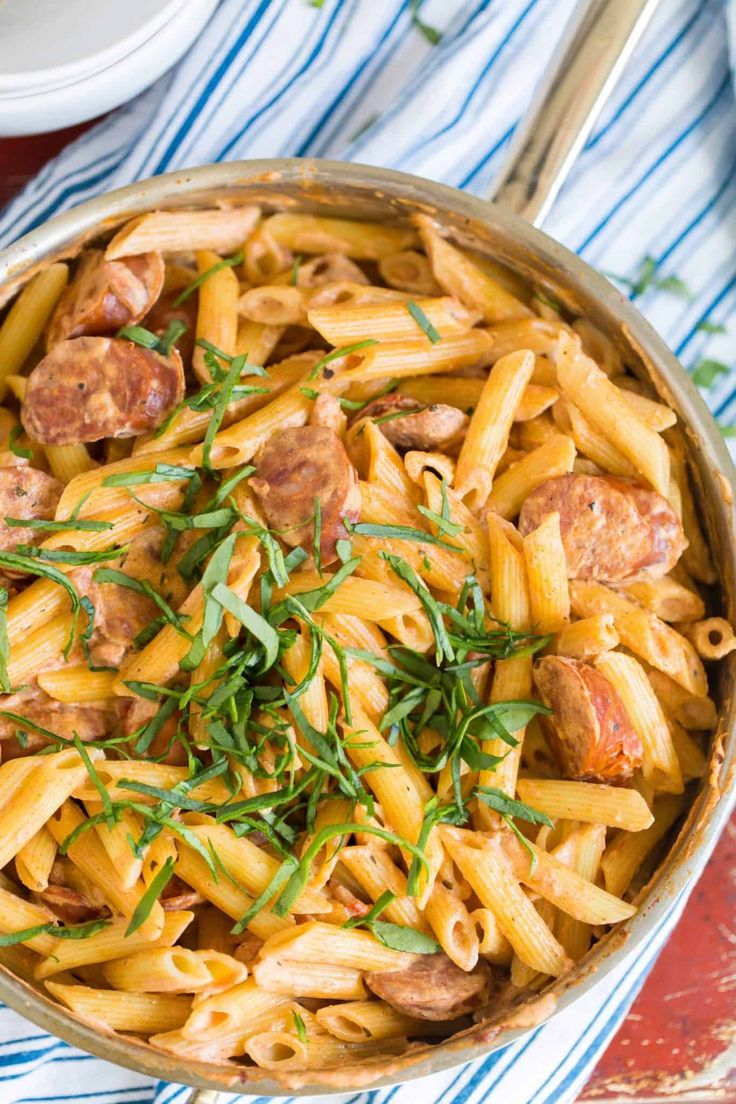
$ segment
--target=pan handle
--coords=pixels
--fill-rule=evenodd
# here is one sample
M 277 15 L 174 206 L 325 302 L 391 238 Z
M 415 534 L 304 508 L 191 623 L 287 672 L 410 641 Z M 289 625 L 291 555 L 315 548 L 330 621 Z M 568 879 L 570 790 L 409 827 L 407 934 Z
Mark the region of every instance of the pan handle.
M 507 165 L 493 185 L 492 198 L 496 204 L 520 214 L 535 225 L 541 224 L 584 143 L 599 113 L 660 0 L 582 0 L 577 5 L 550 67 L 543 76 L 528 112 L 517 129 Z M 186 1104 L 223 1104 L 231 1094 L 215 1090 L 195 1089 Z
M 586 140 L 604 104 L 647 25 L 660 0 L 579 0 L 549 65 L 542 77 L 526 114 L 517 127 L 507 163 L 493 184 L 491 198 L 497 205 L 518 214 L 537 227 L 542 223 Z

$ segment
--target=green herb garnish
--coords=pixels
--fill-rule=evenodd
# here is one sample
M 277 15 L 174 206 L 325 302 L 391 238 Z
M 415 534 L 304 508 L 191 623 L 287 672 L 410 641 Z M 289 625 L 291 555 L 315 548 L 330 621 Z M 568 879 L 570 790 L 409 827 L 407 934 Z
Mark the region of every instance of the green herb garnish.
M 83 939 L 91 936 L 109 925 L 109 920 L 93 920 L 81 924 L 70 926 L 63 926 L 53 923 L 47 923 L 10 933 L 0 934 L 0 947 L 7 947 L 22 943 L 41 935 L 50 935 L 56 938 L 65 939 Z
M 222 259 L 214 264 L 204 272 L 200 274 L 179 294 L 172 304 L 174 308 L 178 307 L 190 298 L 193 293 L 205 282 L 218 271 L 235 266 L 243 262 L 243 252 L 241 251 L 231 257 Z
M 407 300 L 405 304 L 406 308 L 430 342 L 434 344 L 441 340 L 441 336 L 437 330 L 427 317 L 423 310 L 412 300 Z
M 130 936 L 144 924 L 161 894 L 174 874 L 175 864 L 173 857 L 169 856 L 146 889 L 134 911 L 125 933 L 126 937 Z
M 23 430 L 21 426 L 17 424 L 11 428 L 9 436 L 8 447 L 13 454 L 21 458 L 29 460 L 33 458 L 33 450 L 30 448 L 25 448 L 17 444 L 18 438 L 23 435 Z
M 316 379 L 327 365 L 333 361 L 357 352 L 379 343 L 376 339 L 367 339 L 347 346 L 334 349 L 316 362 L 308 376 L 310 380 Z M 326 378 L 328 378 L 328 373 L 324 373 Z

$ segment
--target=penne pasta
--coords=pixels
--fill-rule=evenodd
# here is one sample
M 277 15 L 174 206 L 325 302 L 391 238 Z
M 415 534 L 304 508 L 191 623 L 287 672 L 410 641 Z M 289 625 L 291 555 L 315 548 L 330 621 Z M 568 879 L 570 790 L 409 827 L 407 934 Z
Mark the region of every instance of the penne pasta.
M 621 392 L 590 359 L 577 352 L 572 342 L 568 341 L 561 351 L 557 367 L 558 379 L 564 395 L 574 402 L 584 416 L 617 448 L 652 487 L 666 498 L 669 492 L 670 464 L 667 446 L 632 407 L 630 399 Z
M 68 281 L 69 269 L 65 263 L 57 262 L 39 271 L 25 286 L 7 313 L 0 330 L 0 399 L 5 393 L 9 376 L 21 372 L 30 354 L 40 337 Z
M 583 782 L 520 778 L 516 787 L 521 799 L 554 819 L 574 820 L 623 828 L 629 832 L 636 832 L 648 827 L 652 821 L 652 815 L 641 794 L 632 789 L 622 789 L 608 785 Z
M 473 415 L 458 458 L 455 480 L 455 491 L 475 509 L 484 506 L 490 492 L 495 471 L 508 442 L 509 434 L 515 411 L 533 370 L 533 356 L 524 350 L 497 361 L 490 373 Z
M 107 247 L 105 257 L 109 259 L 137 255 L 155 250 L 163 252 L 184 253 L 207 248 L 218 253 L 227 253 L 240 247 L 259 217 L 258 207 L 247 207 L 204 210 L 155 211 L 135 218 L 116 233 Z
M 380 223 L 289 213 L 280 213 L 270 217 L 265 224 L 274 241 L 296 253 L 341 253 L 357 259 L 378 260 L 387 255 L 412 247 L 416 241 L 415 233 L 409 228 L 395 227 Z

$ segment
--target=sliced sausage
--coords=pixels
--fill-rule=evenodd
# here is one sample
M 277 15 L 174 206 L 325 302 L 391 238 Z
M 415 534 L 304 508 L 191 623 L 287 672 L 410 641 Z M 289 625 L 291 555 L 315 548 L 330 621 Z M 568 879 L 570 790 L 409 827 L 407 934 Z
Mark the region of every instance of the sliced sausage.
M 641 766 L 643 750 L 640 738 L 634 731 L 621 701 L 610 682 L 594 667 L 584 662 L 563 657 L 545 656 L 534 665 L 534 681 L 542 701 L 555 712 L 541 717 L 542 724 L 562 773 L 566 778 L 597 782 L 623 782 L 630 778 L 634 770 Z
M 257 458 L 257 472 L 249 484 L 258 497 L 268 523 L 288 545 L 312 548 L 315 529 L 315 499 L 319 499 L 321 520 L 320 554 L 323 562 L 330 562 L 336 558 L 335 542 L 346 535 L 344 518 L 354 524 L 360 517 L 361 501 L 358 476 L 339 437 L 330 429 L 319 426 L 306 426 L 285 429 L 274 434 L 265 445 Z
M 98 704 L 81 704 L 63 703 L 52 699 L 36 685 L 0 698 L 0 709 L 20 715 L 29 722 L 40 726 L 65 739 L 72 740 L 76 732 L 83 742 L 101 739 L 113 732 L 116 721 L 114 711 L 105 709 Z M 9 759 L 33 754 L 52 742 L 39 733 L 23 728 L 22 724 L 5 717 L 0 717 L 0 758 L 3 762 Z M 22 740 L 18 739 L 18 732 L 22 733 Z
M 133 646 L 136 636 L 159 616 L 160 611 L 152 599 L 130 588 L 111 582 L 98 582 L 94 580 L 95 567 L 82 566 L 72 569 L 69 576 L 79 595 L 88 597 L 95 610 L 93 631 L 88 644 L 90 656 L 96 665 L 119 668 Z M 175 610 L 187 595 L 187 586 L 176 571 L 174 562 L 162 564 L 160 557 L 165 532 L 162 526 L 153 526 L 132 540 L 126 551 L 117 559 L 105 565 L 121 571 L 135 580 L 148 582 Z
M 375 995 L 384 1000 L 398 1011 L 417 1018 L 437 1021 L 452 1020 L 467 1014 L 487 1003 L 491 990 L 492 976 L 488 966 L 482 959 L 471 972 L 464 972 L 443 953 L 419 956 L 408 968 L 387 972 L 369 972 L 364 977 L 365 984 Z
M 0 467 L 0 550 L 13 551 L 18 544 L 39 544 L 44 538 L 44 532 L 30 528 L 10 526 L 7 522 L 8 518 L 27 520 L 53 520 L 63 487 L 60 482 L 46 473 L 29 466 Z
M 654 491 L 623 478 L 580 474 L 568 474 L 548 480 L 533 491 L 523 504 L 519 519 L 519 529 L 523 536 L 535 529 L 547 513 L 558 511 L 569 577 L 612 583 L 658 578 L 670 571 L 687 545 L 680 521 L 665 499 Z
M 184 396 L 184 376 L 181 358 L 174 348 L 168 357 L 125 340 L 102 337 L 80 337 L 59 344 L 39 362 L 29 377 L 21 414 L 24 427 L 32 438 L 48 445 L 62 445 L 96 441 L 104 438 L 135 436 L 158 427 Z
M 95 664 L 118 667 L 132 647 L 135 637 L 160 614 L 155 602 L 143 594 L 113 582 L 95 582 L 94 577 L 95 567 L 82 566 L 72 570 L 69 576 L 80 596 L 88 597 L 95 609 L 94 628 L 89 644 L 90 654 Z M 108 565 L 123 572 L 134 580 L 147 582 L 176 609 L 186 595 L 186 586 L 171 566 L 162 564 L 160 557 L 165 532 L 162 526 L 154 526 L 133 539 L 126 551 Z
M 86 335 L 106 336 L 114 334 L 122 327 L 139 322 L 154 304 L 161 292 L 164 280 L 164 263 L 160 253 L 149 253 L 107 261 L 102 250 L 89 250 L 82 255 L 75 277 L 62 295 L 49 323 L 45 345 L 49 351 L 63 340 Z
M 175 301 L 182 292 L 178 289 L 173 289 L 159 297 L 149 312 L 143 319 L 141 324 L 151 332 L 163 336 L 172 321 L 181 321 L 187 328 L 176 341 L 175 345 L 186 365 L 191 363 L 196 333 L 197 297 L 192 295 L 178 306 L 174 306 Z
M 95 567 L 81 566 L 75 568 L 69 573 L 69 577 L 80 597 L 87 596 L 95 610 L 94 627 L 89 642 L 89 652 L 94 665 L 119 667 L 132 646 L 135 638 L 159 613 L 155 603 L 145 595 L 115 583 L 97 583 L 93 578 Z
M 376 399 L 365 406 L 356 416 L 356 420 L 366 418 L 374 420 L 381 419 L 378 423 L 381 432 L 399 450 L 443 451 L 451 448 L 463 439 L 469 423 L 469 417 L 456 407 L 440 403 L 428 405 L 405 394 L 389 394 Z
M 87 922 L 99 918 L 103 915 L 109 915 L 109 909 L 90 901 L 84 894 L 66 885 L 49 885 L 47 888 L 34 895 L 34 898 L 44 905 L 65 924 L 72 925 Z

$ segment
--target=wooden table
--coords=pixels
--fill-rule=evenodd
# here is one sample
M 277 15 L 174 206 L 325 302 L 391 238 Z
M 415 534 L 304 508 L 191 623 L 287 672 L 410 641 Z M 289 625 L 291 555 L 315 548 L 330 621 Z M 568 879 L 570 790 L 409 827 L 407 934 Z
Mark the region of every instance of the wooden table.
M 694 892 L 688 908 L 613 1043 L 603 1057 L 580 1098 L 581 1102 L 647 1104 L 691 1102 L 705 1104 L 736 1104 L 736 815 Z M 0 140 L 0 206 L 7 202 L 44 163 L 92 123 L 48 135 Z

